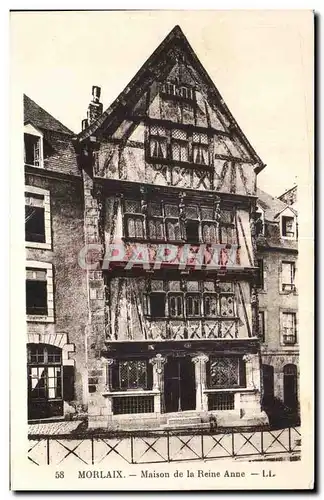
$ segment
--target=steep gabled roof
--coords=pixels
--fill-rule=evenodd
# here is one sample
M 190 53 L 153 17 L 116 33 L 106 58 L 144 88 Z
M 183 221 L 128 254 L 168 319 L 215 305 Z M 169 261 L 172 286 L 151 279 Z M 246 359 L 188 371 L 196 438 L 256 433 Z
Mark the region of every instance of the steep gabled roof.
M 181 48 L 182 53 L 193 63 L 202 80 L 207 87 L 211 95 L 222 109 L 224 113 L 248 150 L 258 165 L 256 169 L 257 173 L 262 170 L 265 166 L 238 125 L 225 103 L 220 93 L 204 68 L 184 34 L 179 26 L 175 26 L 172 30 L 147 60 L 126 87 L 104 113 L 95 121 L 78 135 L 78 139 L 81 141 L 96 133 L 99 128 L 105 124 L 109 123 L 115 116 L 121 116 L 132 98 L 135 90 L 141 85 L 144 93 L 145 89 L 143 87 L 145 78 L 151 79 L 153 75 L 157 81 L 161 73 L 160 62 L 162 57 L 168 50 L 176 45 Z
M 46 111 L 35 102 L 26 95 L 24 93 L 24 123 L 31 123 L 36 127 L 43 130 L 49 130 L 61 133 L 68 135 L 74 135 L 74 133 Z
M 289 193 L 295 191 L 297 191 L 297 185 L 294 185 L 294 186 L 290 188 L 283 193 L 279 196 L 277 197 L 280 199 L 281 199 Z
M 274 221 L 280 213 L 289 206 L 277 198 L 269 194 L 258 188 L 257 189 L 258 205 L 264 210 L 265 216 L 266 221 Z

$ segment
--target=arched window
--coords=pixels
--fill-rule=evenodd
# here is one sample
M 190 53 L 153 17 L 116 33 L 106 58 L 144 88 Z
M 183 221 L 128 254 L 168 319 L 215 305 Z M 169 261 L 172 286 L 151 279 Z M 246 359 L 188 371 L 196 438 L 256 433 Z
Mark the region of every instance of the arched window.
M 39 419 L 63 415 L 63 378 L 62 355 L 62 350 L 55 346 L 44 344 L 28 344 L 27 349 L 28 389 L 28 419 Z
M 297 411 L 298 405 L 297 377 L 297 369 L 296 365 L 292 364 L 285 365 L 283 370 L 284 378 L 284 404 L 292 411 Z

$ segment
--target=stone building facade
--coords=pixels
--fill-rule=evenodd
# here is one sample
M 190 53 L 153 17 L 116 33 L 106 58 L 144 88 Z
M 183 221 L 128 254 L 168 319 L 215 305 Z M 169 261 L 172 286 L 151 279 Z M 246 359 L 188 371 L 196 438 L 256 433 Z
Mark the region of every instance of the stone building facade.
M 296 210 L 290 205 L 258 189 L 258 213 L 262 222 L 261 229 L 257 238 L 258 262 L 260 267 L 259 294 L 259 321 L 260 325 L 264 399 L 264 406 L 269 413 L 270 419 L 286 421 L 285 417 L 293 419 L 298 418 L 299 408 L 299 346 L 298 311 L 298 215 Z M 294 196 L 294 207 L 297 203 L 296 195 Z
M 41 196 L 45 201 L 26 202 L 26 228 L 31 206 L 43 209 L 44 230 L 41 221 L 42 246 L 28 249 L 27 297 L 35 313 L 33 319 L 28 313 L 30 400 L 46 408 L 44 416 L 53 416 L 52 395 L 58 395 L 57 416 L 87 407 L 89 428 L 200 427 L 215 421 L 218 426 L 262 425 L 269 421 L 261 406 L 262 393 L 257 279 L 258 273 L 256 237 L 257 205 L 256 178 L 264 165 L 243 133 L 179 27 L 175 27 L 109 108 L 103 112 L 99 87 L 93 87 L 93 97 L 80 133 L 75 137 L 69 130 L 53 130 L 49 118 L 42 124 L 25 116 L 25 123 L 43 135 L 43 163 L 26 164 L 26 191 Z M 26 154 L 39 158 L 37 141 L 27 139 Z M 46 305 L 37 298 L 40 293 L 46 296 Z M 32 280 L 47 282 L 33 288 Z M 66 394 L 75 385 L 74 394 Z
M 84 216 L 82 179 L 72 141 L 73 133 L 50 115 L 27 96 L 24 96 L 25 196 L 26 295 L 27 329 L 28 397 L 28 418 L 32 420 L 60 416 L 83 408 L 79 405 L 86 404 L 87 394 L 87 375 L 85 363 L 86 358 L 84 341 L 87 324 L 87 306 L 86 281 L 83 270 L 79 267 L 75 250 L 83 247 L 83 232 Z

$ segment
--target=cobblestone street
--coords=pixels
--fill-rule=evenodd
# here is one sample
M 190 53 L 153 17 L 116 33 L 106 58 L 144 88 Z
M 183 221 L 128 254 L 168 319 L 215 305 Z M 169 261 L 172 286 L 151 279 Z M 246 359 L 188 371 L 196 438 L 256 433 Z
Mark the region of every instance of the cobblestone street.
M 82 424 L 81 419 L 77 421 L 63 421 L 57 422 L 37 423 L 28 425 L 28 435 L 57 435 L 68 434 L 74 431 Z

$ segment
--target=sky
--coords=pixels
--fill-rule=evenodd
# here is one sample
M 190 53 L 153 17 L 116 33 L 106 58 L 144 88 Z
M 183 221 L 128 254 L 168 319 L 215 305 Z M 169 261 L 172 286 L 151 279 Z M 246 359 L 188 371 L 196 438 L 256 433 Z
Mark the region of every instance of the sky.
M 16 12 L 11 12 L 11 74 L 13 95 L 18 96 L 24 93 L 75 132 L 79 132 L 91 97 L 92 85 L 101 86 L 101 100 L 105 109 L 111 104 L 154 50 L 175 26 L 179 25 L 221 94 L 236 120 L 262 160 L 267 166 L 258 176 L 258 187 L 277 197 L 300 180 L 298 172 L 312 168 L 313 155 L 312 78 L 312 11 L 215 11 L 188 11 Z

